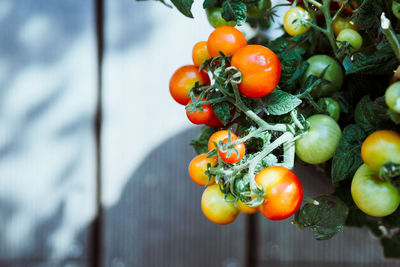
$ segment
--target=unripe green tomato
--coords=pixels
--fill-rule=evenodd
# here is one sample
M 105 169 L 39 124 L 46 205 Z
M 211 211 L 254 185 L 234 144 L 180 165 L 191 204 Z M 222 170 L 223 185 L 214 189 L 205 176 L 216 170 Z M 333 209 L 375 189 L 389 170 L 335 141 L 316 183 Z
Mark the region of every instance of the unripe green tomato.
M 331 57 L 326 55 L 315 55 L 311 57 L 306 61 L 310 64 L 303 77 L 303 81 L 304 83 L 311 74 L 317 77 L 320 77 L 324 70 L 327 68 L 326 72 L 322 78 L 330 82 L 329 84 L 325 84 L 319 87 L 312 90 L 311 95 L 315 97 L 323 97 L 330 96 L 334 93 L 340 90 L 342 86 L 344 77 L 341 65 L 337 61 Z
M 387 105 L 391 110 L 395 112 L 400 113 L 400 82 L 395 82 L 386 89 L 385 96 L 385 100 Z
M 206 8 L 206 12 L 207 18 L 209 22 L 212 27 L 217 28 L 223 26 L 229 26 L 233 27 L 236 26 L 236 22 L 234 21 L 226 21 L 222 16 L 222 8 L 214 7 L 210 7 L 212 8 Z
M 252 18 L 260 18 L 265 14 L 266 10 L 270 8 L 271 6 L 271 1 L 269 0 L 260 0 L 256 3 L 248 4 L 247 7 L 247 15 Z
M 317 114 L 308 118 L 307 121 L 309 123 L 310 127 L 307 133 L 295 141 L 295 145 L 296 155 L 303 161 L 310 164 L 319 164 L 325 162 L 330 159 L 333 155 L 339 143 L 341 136 L 341 130 L 339 126 L 336 121 L 327 115 L 321 114 Z
M 393 1 L 392 4 L 392 11 L 395 16 L 399 19 L 400 19 L 400 3 L 395 1 Z
M 329 116 L 333 118 L 336 121 L 338 121 L 340 116 L 340 107 L 338 102 L 332 98 L 328 98 L 330 97 L 326 98 L 322 98 L 318 101 L 318 105 L 322 108 L 328 112 Z
M 390 182 L 379 180 L 377 176 L 377 173 L 367 167 L 368 166 L 364 164 L 359 167 L 354 176 L 351 185 L 351 195 L 356 205 L 365 213 L 372 216 L 381 217 L 389 215 L 397 209 L 400 203 L 400 199 L 399 192 Z
M 351 46 L 351 51 L 354 52 L 358 51 L 362 46 L 363 42 L 362 36 L 356 31 L 352 29 L 342 29 L 344 30 L 340 31 L 336 39 L 338 41 L 337 44 L 340 48 L 342 45 L 341 41 L 342 42 L 349 42 Z

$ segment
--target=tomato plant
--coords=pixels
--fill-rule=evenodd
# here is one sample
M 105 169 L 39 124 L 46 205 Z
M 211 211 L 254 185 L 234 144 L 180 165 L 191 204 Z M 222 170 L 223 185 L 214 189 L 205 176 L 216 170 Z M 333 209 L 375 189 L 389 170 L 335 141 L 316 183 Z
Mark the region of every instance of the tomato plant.
M 286 12 L 284 18 L 284 28 L 287 33 L 292 36 L 296 36 L 303 33 L 307 32 L 310 28 L 310 27 L 307 23 L 307 21 L 311 19 L 310 15 L 307 11 L 302 8 L 298 6 L 294 7 L 293 7 Z
M 207 171 L 208 167 L 213 167 L 217 165 L 217 161 L 218 161 L 216 157 L 213 157 L 207 158 L 206 153 L 203 153 L 193 158 L 189 165 L 189 174 L 192 180 L 197 184 L 201 186 L 211 185 L 215 183 L 215 181 L 214 177 L 209 177 L 205 172 Z
M 255 180 L 257 184 L 265 189 L 266 198 L 262 205 L 258 207 L 259 211 L 267 218 L 273 220 L 282 220 L 287 218 L 294 214 L 299 208 L 302 202 L 303 196 L 303 189 L 300 181 L 294 172 L 284 167 L 277 166 L 275 167 L 269 167 L 262 170 L 256 175 Z
M 211 221 L 217 224 L 224 225 L 231 223 L 235 220 L 239 213 L 239 210 L 234 206 L 233 196 L 228 196 L 226 200 L 224 194 L 220 190 L 219 185 L 211 185 L 206 188 L 202 195 L 201 202 L 201 208 L 205 216 Z
M 355 174 L 351 184 L 351 195 L 356 205 L 364 212 L 369 215 L 379 217 L 387 216 L 392 213 L 398 208 L 400 201 L 399 191 L 389 182 L 380 180 L 375 172 L 367 167 L 364 163 L 357 171 Z
M 208 21 L 212 27 L 217 28 L 223 26 L 229 26 L 233 27 L 236 25 L 236 21 L 226 21 L 222 16 L 222 8 L 214 7 L 210 7 L 205 10 L 206 12 L 207 17 Z
M 241 94 L 251 98 L 260 98 L 272 92 L 276 87 L 279 81 L 281 73 L 281 68 L 279 60 L 275 53 L 269 49 L 260 45 L 248 45 L 235 52 L 232 58 L 232 66 L 236 67 L 242 74 L 242 80 L 238 87 Z
M 267 9 L 271 7 L 271 1 L 269 0 L 258 0 L 257 2 L 253 3 L 249 3 L 247 6 L 247 15 L 252 18 L 262 18 L 265 13 Z
M 318 105 L 326 111 L 329 115 L 331 117 L 337 122 L 339 120 L 340 116 L 340 107 L 338 102 L 332 98 L 328 97 L 326 98 L 322 98 L 318 101 Z
M 333 21 L 333 31 L 336 37 L 342 30 L 347 29 L 352 29 L 356 31 L 359 31 L 359 25 L 351 20 L 351 18 L 339 16 Z
M 338 45 L 340 47 L 342 46 L 343 42 L 349 42 L 351 51 L 354 52 L 358 51 L 361 47 L 363 42 L 362 36 L 356 31 L 351 29 L 345 29 L 341 31 L 340 32 L 337 37 Z
M 188 95 L 191 88 L 197 83 L 204 84 L 209 82 L 209 78 L 207 73 L 202 70 L 199 73 L 199 68 L 193 65 L 185 65 L 176 70 L 170 80 L 169 87 L 170 93 L 175 101 L 182 105 L 186 105 L 190 99 Z
M 396 163 L 400 163 L 400 135 L 392 131 L 386 130 L 380 130 L 376 131 L 367 137 L 363 143 L 361 149 L 361 155 L 364 162 L 369 168 L 377 172 L 379 171 L 383 164 L 390 162 Z
M 318 114 L 310 117 L 306 120 L 309 124 L 309 129 L 307 133 L 303 136 L 296 140 L 296 155 L 302 160 L 307 163 L 314 164 L 319 164 L 325 162 L 330 159 L 333 155 L 339 143 L 341 135 L 341 130 L 339 126 L 334 119 L 327 115 Z
M 385 95 L 385 99 L 386 103 L 391 110 L 395 112 L 400 113 L 400 82 L 395 82 L 386 89 Z
M 245 154 L 245 147 L 244 143 L 241 142 L 233 146 L 233 148 L 228 148 L 226 149 L 220 148 L 218 152 L 222 160 L 227 163 L 232 164 L 238 163 L 238 162 L 242 160 Z M 227 138 L 223 140 L 223 143 L 228 143 L 228 138 Z
M 186 114 L 188 118 L 192 123 L 197 124 L 202 124 L 206 123 L 212 119 L 214 115 L 213 110 L 210 104 L 203 104 L 200 109 L 195 110 L 195 108 L 193 107 L 189 108 L 186 110 Z M 193 104 L 192 100 L 189 100 L 188 105 Z
M 230 133 L 230 135 L 231 141 L 235 141 L 237 140 L 237 136 L 233 133 L 228 131 L 229 130 L 221 130 L 216 132 L 211 135 L 208 141 L 208 150 L 211 151 L 217 148 L 216 145 L 218 145 L 220 141 L 225 141 L 223 140 L 228 139 Z
M 237 205 L 237 209 L 241 212 L 247 214 L 252 214 L 257 212 L 257 208 L 251 207 L 245 204 L 240 200 L 238 200 Z
M 228 26 L 221 26 L 213 31 L 210 35 L 207 42 L 208 51 L 210 56 L 214 58 L 219 56 L 220 50 L 226 57 L 231 55 L 241 48 L 247 45 L 247 40 L 241 32 L 235 28 Z
M 303 77 L 303 81 L 306 81 L 309 76 L 313 75 L 317 77 L 320 77 L 329 82 L 311 91 L 311 95 L 321 97 L 330 96 L 334 93 L 340 90 L 342 86 L 344 77 L 343 73 L 342 68 L 338 62 L 330 56 L 324 55 L 315 55 L 310 58 L 306 61 L 309 63 L 309 66 Z

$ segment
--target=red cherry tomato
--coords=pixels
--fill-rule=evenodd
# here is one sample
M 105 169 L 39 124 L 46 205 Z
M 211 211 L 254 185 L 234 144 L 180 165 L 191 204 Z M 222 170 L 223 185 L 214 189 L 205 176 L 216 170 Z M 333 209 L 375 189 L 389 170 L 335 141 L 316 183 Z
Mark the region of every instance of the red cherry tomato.
M 233 150 L 233 147 L 230 154 L 228 157 L 228 152 L 224 152 L 220 150 L 218 151 L 220 156 L 223 161 L 230 164 L 234 164 L 240 161 L 241 161 L 245 154 L 245 146 L 243 142 L 240 143 L 235 145 Z M 227 138 L 223 140 L 224 143 L 228 143 L 228 138 Z M 231 142 L 236 141 L 231 139 Z
M 200 41 L 194 45 L 192 52 L 192 57 L 194 65 L 199 67 L 204 61 L 210 59 L 211 57 L 208 52 L 207 46 L 207 42 L 205 41 Z
M 235 28 L 230 26 L 221 26 L 213 31 L 210 35 L 208 39 L 207 44 L 208 51 L 210 56 L 214 58 L 220 56 L 219 51 L 223 52 L 224 56 L 229 56 L 235 53 L 239 49 L 247 45 L 247 40 L 241 32 Z
M 242 81 L 238 86 L 240 93 L 251 98 L 258 98 L 269 94 L 275 89 L 279 81 L 281 73 L 281 67 L 279 59 L 273 51 L 261 45 L 249 45 L 238 50 L 232 57 L 231 65 L 237 68 L 242 74 Z
M 208 150 L 210 151 L 216 148 L 214 141 L 217 145 L 219 142 L 220 141 L 222 141 L 228 138 L 228 130 L 220 130 L 211 135 L 208 142 Z M 237 140 L 237 136 L 232 132 L 231 133 L 231 141 L 233 141 Z
M 203 124 L 209 121 L 213 116 L 214 115 L 213 110 L 210 104 L 206 104 L 202 106 L 202 111 L 197 110 L 193 112 L 190 112 L 190 109 L 185 111 L 188 118 L 192 123 L 197 124 Z M 190 99 L 188 104 L 192 104 L 192 99 L 191 101 Z M 203 99 L 204 101 L 206 100 L 204 99 Z
M 256 175 L 255 180 L 258 185 L 264 187 L 266 198 L 264 202 L 258 209 L 266 218 L 273 220 L 280 220 L 288 218 L 298 210 L 302 202 L 303 196 L 303 191 L 301 183 L 295 173 L 284 167 L 275 166 L 271 167 L 268 167 L 262 170 Z
M 193 65 L 185 65 L 176 70 L 170 80 L 169 87 L 170 93 L 174 100 L 180 104 L 185 106 L 189 102 L 190 98 L 188 96 L 190 90 L 197 82 L 200 84 L 209 83 L 209 77 L 207 73 L 202 69 L 199 73 L 199 68 Z
M 222 127 L 223 125 L 223 124 L 213 112 L 213 115 L 210 120 L 208 120 L 205 124 L 210 127 L 217 128 Z

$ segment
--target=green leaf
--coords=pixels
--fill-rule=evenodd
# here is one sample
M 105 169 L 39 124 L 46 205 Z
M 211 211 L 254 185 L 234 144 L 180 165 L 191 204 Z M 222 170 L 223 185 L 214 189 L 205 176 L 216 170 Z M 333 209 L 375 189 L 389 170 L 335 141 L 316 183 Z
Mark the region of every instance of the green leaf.
M 305 62 L 302 65 L 302 57 L 299 51 L 297 50 L 291 50 L 284 53 L 278 54 L 279 59 L 281 63 L 281 71 L 280 86 L 286 90 L 284 91 L 295 91 L 296 87 L 297 80 L 301 77 L 308 67 L 309 64 Z
M 361 150 L 361 146 L 363 141 L 366 137 L 365 133 L 359 126 L 352 124 L 354 125 L 349 125 L 344 129 L 338 146 L 333 157 L 332 163 L 331 174 L 332 182 L 337 183 L 341 181 L 352 177 L 358 167 L 362 165 Z
M 360 25 L 360 28 L 363 30 L 378 28 L 380 27 L 379 19 L 378 17 L 382 12 L 383 11 L 381 5 L 379 5 L 378 1 L 374 0 L 364 0 L 360 6 L 356 9 L 352 17 L 352 20 Z
M 286 50 L 286 48 L 292 43 L 285 37 L 281 37 L 271 41 L 268 46 L 274 53 L 279 54 L 284 51 Z
M 231 117 L 230 106 L 228 102 L 222 102 L 212 105 L 214 114 L 215 114 L 220 121 L 225 125 L 230 121 Z
M 372 101 L 368 96 L 364 96 L 359 102 L 356 107 L 355 112 L 355 122 L 368 134 L 369 134 L 380 128 L 383 122 L 391 119 L 387 115 L 387 111 L 388 109 L 385 103 L 381 101 Z
M 337 197 L 328 195 L 323 195 L 316 198 L 320 205 L 316 205 L 309 203 L 305 204 L 302 208 L 297 211 L 295 215 L 294 223 L 301 229 L 305 227 L 307 228 L 311 228 L 313 233 L 313 237 L 318 240 L 322 240 L 331 238 L 342 230 L 348 214 L 348 208 L 344 202 Z
M 218 5 L 219 1 L 217 0 L 204 0 L 203 5 L 203 7 L 204 9 L 212 7 L 216 7 Z
M 272 115 L 282 115 L 288 113 L 298 106 L 302 103 L 301 99 L 297 98 L 297 97 L 285 92 L 281 90 L 274 90 L 273 92 L 266 96 L 262 99 L 265 105 L 266 103 L 267 107 L 267 111 Z
M 193 18 L 193 15 L 191 11 L 192 3 L 193 5 L 194 0 L 171 0 L 171 1 L 178 10 L 184 15 L 190 18 Z
M 215 129 L 207 126 L 205 126 L 201 128 L 199 136 L 198 135 L 197 139 L 191 140 L 189 144 L 194 148 L 197 154 L 207 153 L 208 151 L 208 141 L 211 136 L 215 131 Z
M 225 0 L 222 4 L 222 17 L 227 21 L 236 21 L 239 26 L 246 22 L 247 14 L 246 12 L 247 10 L 246 4 L 239 0 Z

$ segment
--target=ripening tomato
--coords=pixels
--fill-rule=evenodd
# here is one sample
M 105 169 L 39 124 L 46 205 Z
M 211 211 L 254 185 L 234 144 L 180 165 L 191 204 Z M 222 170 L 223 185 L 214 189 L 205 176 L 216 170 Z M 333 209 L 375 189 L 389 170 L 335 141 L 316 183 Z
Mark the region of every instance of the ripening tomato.
M 343 10 L 343 13 L 350 15 L 354 14 L 353 13 L 353 9 L 354 10 L 358 8 L 358 5 L 356 1 L 351 1 L 351 2 L 347 4 Z M 337 5 L 338 3 L 339 7 L 343 7 L 341 6 L 343 5 L 345 1 L 337 1 Z
M 201 204 L 201 208 L 205 216 L 211 221 L 217 224 L 224 225 L 231 223 L 236 219 L 240 211 L 235 207 L 234 203 L 234 199 L 230 194 L 225 200 L 225 195 L 221 191 L 218 184 L 214 185 L 208 186 L 205 190 L 202 195 Z
M 189 174 L 192 180 L 197 184 L 201 186 L 211 185 L 215 183 L 215 177 L 211 177 L 209 180 L 209 176 L 205 174 L 205 170 L 206 172 L 208 168 L 208 166 L 212 167 L 216 166 L 218 162 L 218 158 L 216 157 L 207 158 L 205 153 L 203 153 L 193 158 L 189 165 Z
M 220 56 L 219 51 L 221 51 L 225 56 L 229 56 L 235 53 L 239 49 L 247 45 L 247 41 L 243 34 L 240 31 L 233 27 L 227 26 L 223 26 L 214 30 L 210 35 L 207 42 L 208 51 L 210 56 L 214 58 Z
M 351 185 L 351 195 L 356 205 L 365 213 L 372 216 L 381 217 L 389 215 L 395 211 L 399 207 L 400 201 L 399 191 L 388 181 L 383 181 L 379 179 L 376 172 L 370 169 L 367 165 L 364 164 L 359 167 L 354 176 Z
M 340 31 L 336 39 L 337 41 L 338 47 L 341 47 L 342 45 L 341 41 L 342 42 L 349 42 L 349 43 L 351 47 L 351 52 L 355 52 L 359 50 L 362 46 L 363 42 L 363 39 L 361 35 L 356 31 L 352 29 L 342 29 L 344 30 Z
M 202 111 L 197 110 L 193 112 L 189 109 L 186 110 L 186 114 L 188 118 L 192 123 L 197 124 L 203 124 L 207 122 L 213 117 L 214 113 L 213 114 L 213 109 L 210 104 L 206 104 L 202 106 Z M 192 100 L 189 100 L 188 104 L 192 104 Z M 205 101 L 205 99 L 202 100 Z
M 248 45 L 238 50 L 232 57 L 231 65 L 237 68 L 242 73 L 242 81 L 237 87 L 242 95 L 252 98 L 259 98 L 267 95 L 275 89 L 279 81 L 281 73 L 281 67 L 279 59 L 273 51 L 261 45 Z
M 217 144 L 218 146 L 219 141 L 223 141 L 228 138 L 229 131 L 227 130 L 220 130 L 211 135 L 208 142 L 208 150 L 210 151 L 217 148 L 216 147 L 215 144 Z M 232 132 L 231 133 L 231 142 L 237 140 L 237 136 Z
M 310 27 L 311 26 L 302 24 L 300 21 L 302 19 L 310 20 L 311 18 L 310 14 L 304 9 L 301 7 L 298 6 L 290 8 L 285 14 L 284 17 L 284 28 L 287 33 L 292 36 L 296 36 L 303 33 L 307 32 L 310 28 Z
M 339 16 L 334 20 L 332 25 L 335 36 L 337 36 L 342 30 L 347 29 L 352 29 L 358 32 L 359 31 L 359 27 L 358 23 L 353 22 L 350 18 Z
M 339 143 L 341 136 L 341 130 L 339 126 L 336 121 L 327 115 L 320 114 L 316 114 L 308 118 L 307 121 L 310 127 L 307 133 L 295 141 L 295 147 L 296 155 L 302 160 L 307 163 L 312 164 L 319 164 L 325 162 L 331 158 L 334 154 Z
M 204 61 L 210 59 L 211 57 L 208 52 L 207 46 L 207 42 L 205 41 L 200 41 L 194 45 L 192 52 L 192 57 L 194 65 L 199 67 Z
M 230 164 L 234 164 L 240 161 L 241 161 L 245 154 L 245 146 L 243 142 L 240 143 L 235 145 L 234 146 L 230 151 L 230 155 L 228 157 L 228 152 L 226 151 L 221 151 L 221 149 L 218 151 L 219 155 L 223 161 Z M 224 143 L 228 143 L 228 138 L 227 138 L 223 140 Z M 231 142 L 236 141 L 231 139 Z
M 222 8 L 218 7 L 211 7 L 205 9 L 208 21 L 212 27 L 217 28 L 223 26 L 232 26 L 232 27 L 236 26 L 236 21 L 226 21 L 222 16 Z
M 253 207 L 251 207 L 245 204 L 239 199 L 237 202 L 237 209 L 241 212 L 247 214 L 252 214 L 257 212 L 257 208 Z
M 310 92 L 312 96 L 317 97 L 321 97 L 330 96 L 341 89 L 343 83 L 344 77 L 343 71 L 341 66 L 336 60 L 329 56 L 325 55 L 315 55 L 306 60 L 310 64 L 303 77 L 303 82 L 305 82 L 309 76 L 313 75 L 319 77 L 324 73 L 323 79 L 328 81 L 331 83 L 322 85 L 314 89 Z
M 394 163 L 400 163 L 400 135 L 395 132 L 388 130 L 380 130 L 376 131 L 367 137 L 364 141 L 361 148 L 361 155 L 364 162 L 368 167 L 378 173 L 383 164 L 391 162 Z
M 301 183 L 295 173 L 285 167 L 277 166 L 269 167 L 262 170 L 256 175 L 255 180 L 258 185 L 264 188 L 266 196 L 264 203 L 257 208 L 266 218 L 273 220 L 280 220 L 288 218 L 298 210 L 302 202 L 303 196 L 303 191 Z
M 182 105 L 187 105 L 190 99 L 188 96 L 190 90 L 197 82 L 200 84 L 205 84 L 209 83 L 209 77 L 207 73 L 202 69 L 199 73 L 199 68 L 193 65 L 185 65 L 176 70 L 170 80 L 169 87 L 170 93 L 175 101 Z
M 385 95 L 385 100 L 387 105 L 391 110 L 395 112 L 400 113 L 400 82 L 398 81 L 389 86 L 386 90 Z

